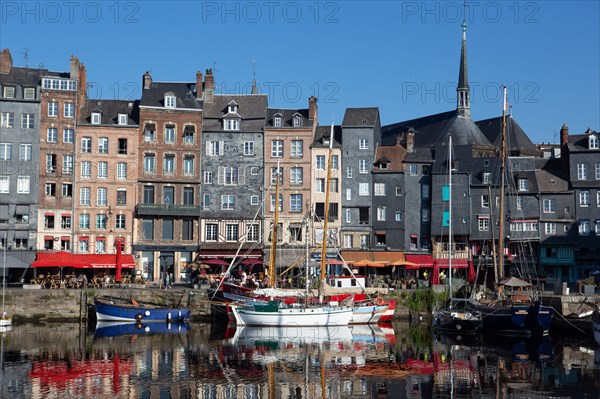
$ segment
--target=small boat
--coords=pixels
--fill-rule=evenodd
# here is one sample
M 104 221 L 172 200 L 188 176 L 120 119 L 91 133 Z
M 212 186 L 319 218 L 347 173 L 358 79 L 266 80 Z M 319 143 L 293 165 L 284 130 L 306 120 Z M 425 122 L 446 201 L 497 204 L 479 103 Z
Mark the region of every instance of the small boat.
M 101 321 L 96 324 L 94 335 L 95 338 L 112 337 L 126 335 L 157 334 L 188 334 L 190 325 L 186 322 L 153 322 L 143 323 L 139 322 L 135 323 L 125 322 L 103 322 Z
M 377 324 L 388 308 L 388 304 L 383 304 L 383 300 L 379 297 L 381 300 L 374 304 L 367 304 L 365 305 L 359 304 L 353 307 L 353 311 L 351 319 L 349 324 Z
M 451 299 L 451 305 L 447 307 L 433 311 L 432 313 L 433 321 L 433 326 L 437 331 L 450 333 L 473 334 L 479 332 L 483 326 L 483 322 L 481 313 L 477 311 L 472 311 L 466 310 L 464 305 L 461 309 L 459 303 L 460 299 Z
M 135 322 L 158 321 L 168 322 L 169 321 L 189 321 L 191 313 L 190 310 L 183 308 L 171 308 L 159 305 L 139 304 L 134 300 L 128 301 L 122 299 L 112 298 L 95 297 L 94 299 L 97 321 L 128 321 Z
M 287 326 L 291 325 L 300 326 L 348 326 L 354 310 L 350 307 L 342 306 L 303 306 L 299 304 L 287 305 L 281 301 L 270 301 L 266 303 L 258 302 L 251 302 L 240 304 L 232 304 L 231 309 L 236 321 L 236 325 L 253 326 Z

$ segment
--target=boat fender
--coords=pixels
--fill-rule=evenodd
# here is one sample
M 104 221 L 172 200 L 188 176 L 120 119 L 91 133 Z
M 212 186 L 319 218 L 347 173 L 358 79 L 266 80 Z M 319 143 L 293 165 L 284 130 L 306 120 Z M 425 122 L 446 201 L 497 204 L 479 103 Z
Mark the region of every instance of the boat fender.
M 383 306 L 385 302 L 383 298 L 380 296 L 378 296 L 375 301 L 375 303 L 379 306 Z
M 136 328 L 138 329 L 142 329 L 143 326 L 142 323 L 136 323 Z
M 146 310 L 144 314 L 146 317 L 150 316 L 150 311 Z
M 462 325 L 460 323 L 456 325 L 456 329 L 460 331 L 462 329 Z
M 144 317 L 143 316 L 141 313 L 137 313 L 139 314 L 136 314 L 135 318 L 136 320 L 140 320 Z

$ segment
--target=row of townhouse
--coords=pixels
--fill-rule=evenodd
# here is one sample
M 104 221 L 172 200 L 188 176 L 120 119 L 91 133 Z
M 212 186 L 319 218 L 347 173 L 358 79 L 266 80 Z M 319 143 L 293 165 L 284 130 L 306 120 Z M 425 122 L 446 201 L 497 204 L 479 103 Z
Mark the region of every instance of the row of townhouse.
M 86 70 L 76 57 L 71 58 L 69 73 L 14 67 L 8 49 L 1 52 L 2 127 L 0 131 L 0 224 L 11 269 L 25 268 L 33 262 L 37 251 L 69 251 L 75 254 L 115 253 L 115 243 L 123 242 L 125 253 L 135 255 L 136 271 L 153 280 L 168 270 L 177 281 L 189 279 L 189 264 L 199 259 L 218 258 L 227 262 L 239 256 L 249 265 L 269 262 L 272 233 L 277 229 L 277 264 L 291 266 L 328 237 L 332 253 L 312 252 L 311 259 L 336 256 L 339 248 L 345 260 L 405 261 L 426 266 L 448 267 L 450 223 L 455 264 L 460 269 L 470 262 L 486 265 L 485 276 L 490 277 L 492 246 L 499 239 L 499 217 L 504 219 L 506 274 L 524 270 L 532 258 L 546 276 L 572 281 L 599 267 L 596 254 L 600 246 L 600 163 L 597 132 L 590 130 L 581 135 L 569 135 L 565 125 L 561 132 L 560 156 L 546 159 L 512 117 L 507 118 L 506 214 L 499 216 L 501 117 L 476 122 L 471 119 L 466 57 L 466 36 L 463 32 L 456 110 L 382 126 L 378 108 L 347 108 L 341 125 L 318 126 L 317 98 L 311 97 L 305 109 L 269 108 L 267 96 L 253 90 L 249 95 L 216 94 L 212 69 L 188 82 L 155 82 L 147 71 L 142 78 L 143 90 L 139 101 L 86 99 Z M 327 167 L 331 153 L 330 193 L 327 197 Z M 449 136 L 453 144 L 452 158 L 448 158 Z M 278 226 L 274 226 L 275 207 L 279 210 Z M 328 232 L 323 229 L 324 217 L 328 217 Z

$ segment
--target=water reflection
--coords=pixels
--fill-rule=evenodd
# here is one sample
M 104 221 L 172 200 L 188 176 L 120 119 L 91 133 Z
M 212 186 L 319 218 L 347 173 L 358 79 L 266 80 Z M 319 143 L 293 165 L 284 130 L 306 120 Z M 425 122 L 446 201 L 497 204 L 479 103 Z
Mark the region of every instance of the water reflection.
M 556 336 L 535 340 L 509 340 L 496 337 L 474 337 L 468 340 L 457 336 L 434 335 L 428 326 L 412 326 L 405 324 L 324 328 L 289 326 L 285 328 L 260 328 L 199 324 L 149 324 L 104 324 L 88 328 L 77 324 L 17 325 L 9 332 L 2 333 L 1 397 L 20 398 L 215 398 L 403 398 L 470 397 L 510 398 L 521 397 L 598 397 L 600 392 L 600 350 L 593 340 Z

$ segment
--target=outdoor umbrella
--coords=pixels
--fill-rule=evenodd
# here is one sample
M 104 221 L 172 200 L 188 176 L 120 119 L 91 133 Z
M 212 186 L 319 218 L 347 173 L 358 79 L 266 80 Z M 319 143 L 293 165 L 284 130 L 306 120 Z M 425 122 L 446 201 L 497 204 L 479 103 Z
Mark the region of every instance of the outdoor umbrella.
M 122 275 L 121 271 L 122 267 L 122 242 L 117 242 L 116 244 L 117 248 L 116 253 L 116 270 L 115 281 L 117 282 L 121 282 L 122 280 Z
M 433 270 L 432 281 L 432 285 L 439 285 L 440 283 L 439 267 L 437 263 L 435 262 L 434 261 Z
M 467 279 L 469 283 L 474 283 L 476 278 L 475 269 L 474 271 L 473 263 L 471 262 L 469 262 L 468 270 L 468 274 Z
M 222 259 L 218 258 L 212 258 L 208 259 L 202 260 L 202 262 L 209 265 L 220 266 L 227 266 L 230 264 L 229 263 Z

